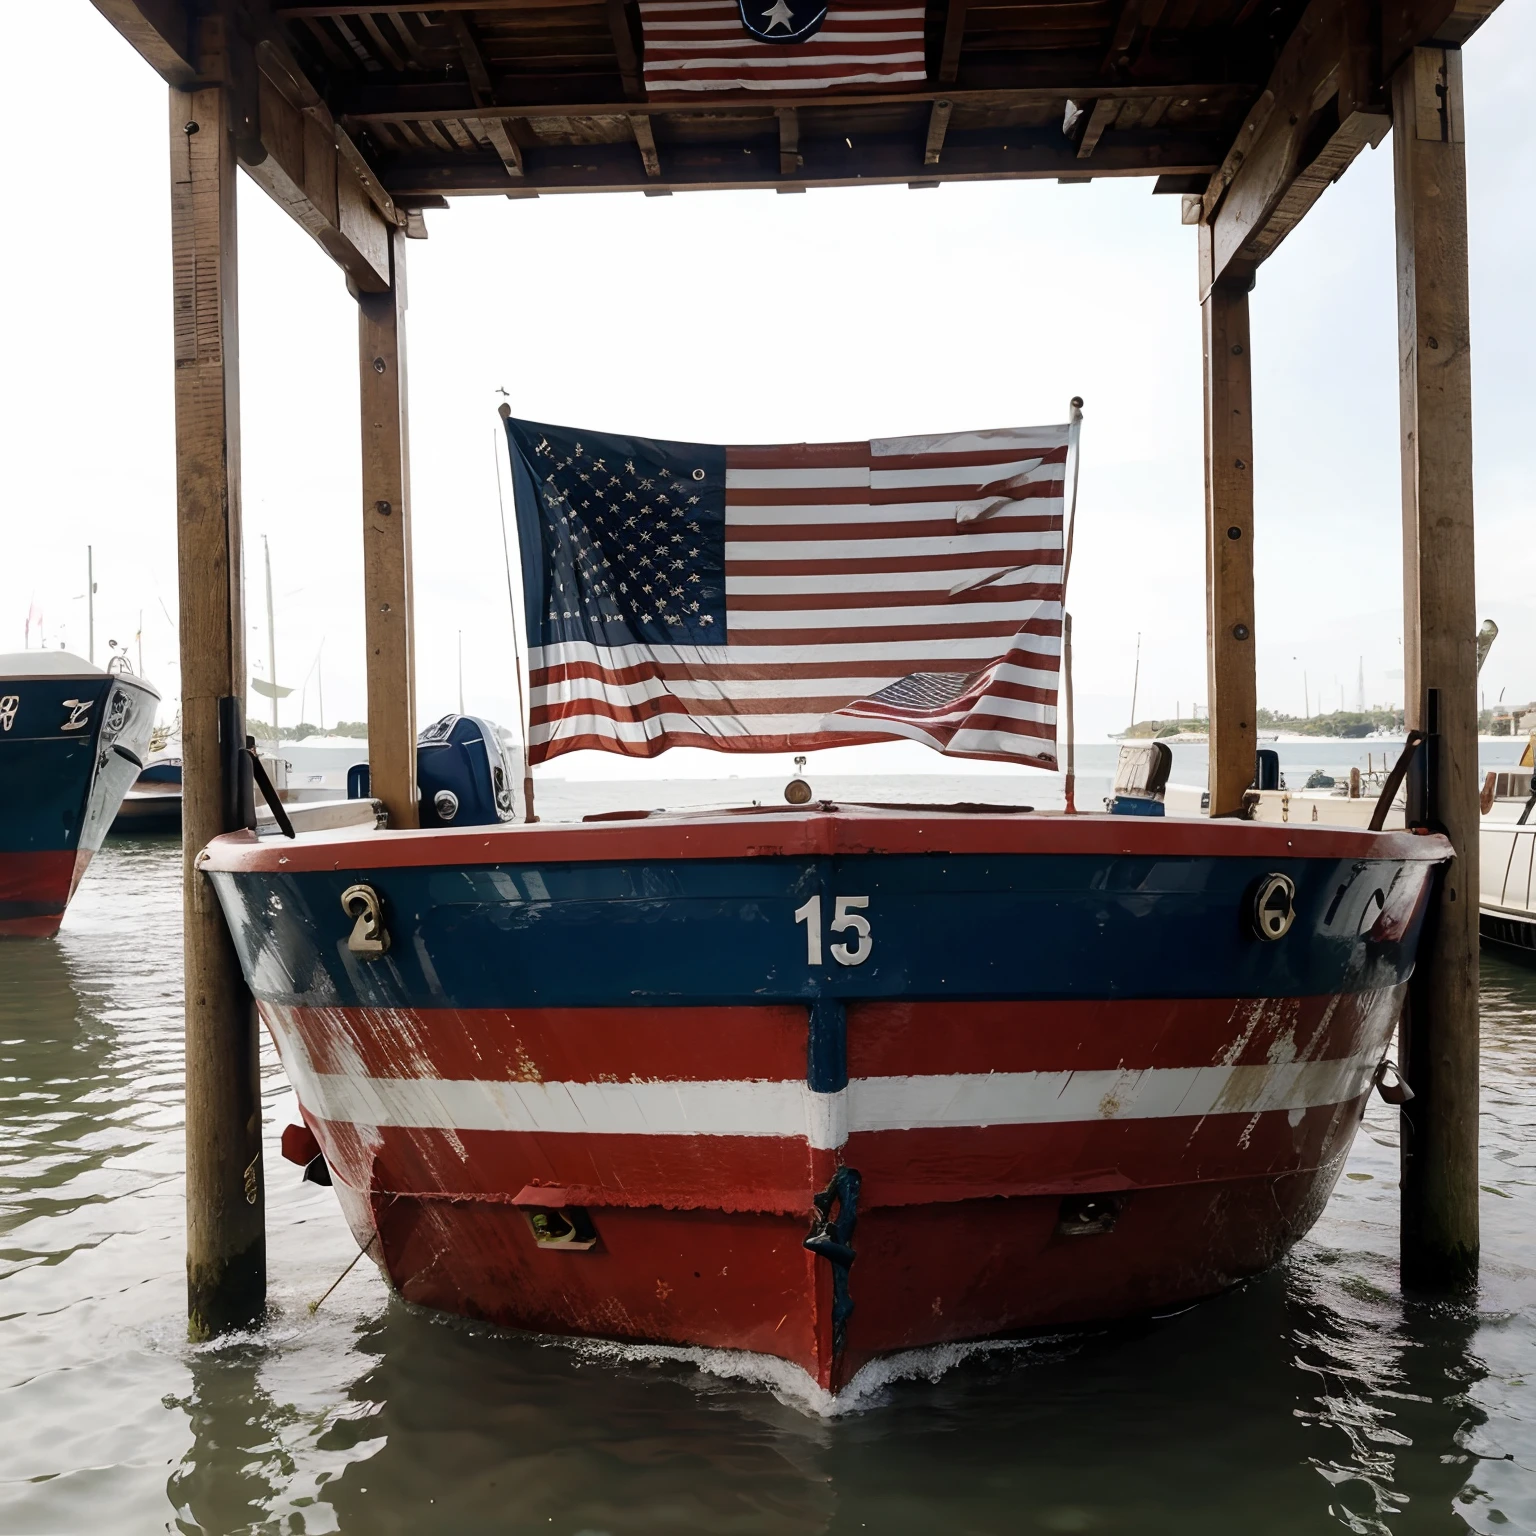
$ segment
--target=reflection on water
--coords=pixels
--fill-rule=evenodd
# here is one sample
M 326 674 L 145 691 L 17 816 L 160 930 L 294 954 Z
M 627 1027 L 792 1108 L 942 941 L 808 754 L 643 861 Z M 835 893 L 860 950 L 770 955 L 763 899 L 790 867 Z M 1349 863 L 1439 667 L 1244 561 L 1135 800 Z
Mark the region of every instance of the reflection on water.
M 1536 1531 L 1536 1244 L 1532 1228 L 1536 972 L 1485 960 L 1484 1276 L 1475 1304 L 1405 1303 L 1397 1291 L 1394 1112 L 1375 1104 L 1326 1217 L 1281 1269 L 1179 1316 L 977 1355 L 943 1374 L 890 1383 L 854 1414 L 827 1420 L 764 1387 L 721 1378 L 684 1362 L 548 1344 L 413 1310 L 392 1299 L 371 1267 L 359 1264 L 315 1315 L 308 1310 L 355 1252 L 329 1191 L 302 1184 L 274 1147 L 293 1104 L 274 1060 L 265 1061 L 272 1279 L 270 1324 L 254 1335 L 193 1349 L 183 1324 L 178 851 L 173 841 L 109 843 L 54 942 L 0 945 L 0 1531 L 677 1533 L 1326 1532 L 1412 1533 Z

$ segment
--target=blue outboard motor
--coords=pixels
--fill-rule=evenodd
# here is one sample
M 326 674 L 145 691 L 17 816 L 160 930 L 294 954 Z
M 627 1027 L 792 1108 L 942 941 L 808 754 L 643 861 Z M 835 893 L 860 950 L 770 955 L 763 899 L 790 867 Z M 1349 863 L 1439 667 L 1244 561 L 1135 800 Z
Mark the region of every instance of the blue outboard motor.
M 515 814 L 509 769 L 494 724 L 478 717 L 448 714 L 419 733 L 417 766 L 421 825 L 427 827 L 492 825 L 511 820 Z
M 424 827 L 495 825 L 515 818 L 510 772 L 494 724 L 482 718 L 448 714 L 419 732 L 417 764 L 420 824 Z M 367 798 L 372 786 L 368 763 L 353 764 L 347 772 L 348 799 Z

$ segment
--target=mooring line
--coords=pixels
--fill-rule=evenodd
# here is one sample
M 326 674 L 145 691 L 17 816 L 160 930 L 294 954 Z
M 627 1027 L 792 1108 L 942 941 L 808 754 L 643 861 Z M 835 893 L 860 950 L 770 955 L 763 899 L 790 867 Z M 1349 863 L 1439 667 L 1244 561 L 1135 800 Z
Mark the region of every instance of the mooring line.
M 316 1301 L 310 1303 L 308 1310 L 313 1315 L 364 1255 L 372 1247 L 378 1236 L 376 1231 L 368 1241 L 354 1256 L 338 1277 Z

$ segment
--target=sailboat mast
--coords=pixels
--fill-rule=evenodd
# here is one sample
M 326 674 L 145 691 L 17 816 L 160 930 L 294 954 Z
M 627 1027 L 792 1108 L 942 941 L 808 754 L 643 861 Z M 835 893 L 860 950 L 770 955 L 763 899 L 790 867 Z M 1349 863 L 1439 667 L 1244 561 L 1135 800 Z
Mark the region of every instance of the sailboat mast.
M 88 544 L 88 586 L 87 590 L 88 612 L 88 660 L 94 666 L 94 597 L 96 586 L 94 580 L 93 547 Z
M 461 716 L 464 712 L 463 675 L 462 630 L 458 630 L 458 711 Z
M 273 690 L 272 699 L 272 732 L 274 747 L 278 739 L 279 702 L 277 695 L 277 675 L 275 645 L 274 610 L 269 540 L 263 534 L 269 649 L 269 680 Z
M 323 735 L 325 731 L 324 722 L 323 687 L 323 653 L 324 637 L 322 637 L 319 653 L 317 655 L 317 687 L 318 697 L 319 731 Z
M 1139 689 L 1139 655 L 1141 639 L 1141 635 L 1138 631 L 1135 655 L 1135 668 L 1133 678 L 1133 692 L 1131 704 L 1131 715 L 1129 726 L 1134 729 L 1136 721 L 1136 708 Z

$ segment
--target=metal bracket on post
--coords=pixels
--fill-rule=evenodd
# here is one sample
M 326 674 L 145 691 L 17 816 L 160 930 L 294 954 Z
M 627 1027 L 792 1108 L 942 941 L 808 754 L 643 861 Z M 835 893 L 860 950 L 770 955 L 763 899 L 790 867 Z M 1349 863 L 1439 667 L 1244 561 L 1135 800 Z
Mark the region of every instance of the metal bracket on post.
M 243 828 L 254 831 L 256 824 L 253 765 L 246 748 L 248 738 L 245 730 L 243 702 L 238 696 L 224 696 L 218 700 L 219 743 L 221 771 L 221 823 L 223 831 L 233 831 Z
M 1437 832 L 1445 830 L 1440 815 L 1439 791 L 1440 743 L 1440 692 L 1438 688 L 1429 688 L 1425 696 L 1425 728 L 1419 749 L 1407 767 L 1406 823 L 1409 828 Z
M 245 749 L 246 771 L 259 789 L 281 833 L 290 840 L 296 837 L 295 830 L 278 793 L 262 765 L 254 737 L 247 735 Z

